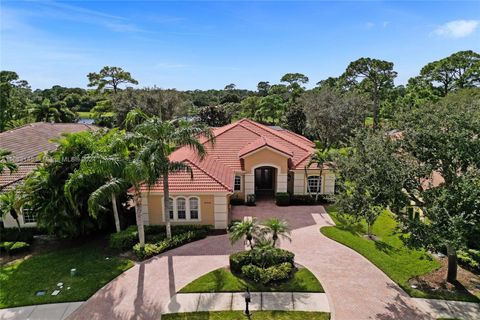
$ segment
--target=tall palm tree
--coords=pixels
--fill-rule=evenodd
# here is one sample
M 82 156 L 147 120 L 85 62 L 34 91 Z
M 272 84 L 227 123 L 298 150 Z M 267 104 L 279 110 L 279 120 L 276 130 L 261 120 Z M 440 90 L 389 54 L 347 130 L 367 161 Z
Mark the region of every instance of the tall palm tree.
M 317 190 L 315 194 L 315 200 L 317 201 L 321 190 L 321 186 L 320 184 L 322 179 L 323 169 L 325 164 L 332 161 L 337 154 L 345 153 L 345 149 L 331 149 L 329 148 L 325 149 L 317 149 L 311 158 L 309 162 L 305 167 L 305 176 L 307 180 L 308 178 L 307 170 L 311 165 L 315 164 L 319 171 L 319 177 L 318 181 Z M 307 190 L 309 194 L 310 194 L 310 190 Z
M 157 117 L 148 117 L 137 109 L 134 109 L 131 114 L 127 115 L 127 124 L 138 120 L 138 116 L 143 117 L 144 121 L 134 127 L 132 141 L 141 146 L 138 156 L 146 168 L 148 172 L 145 183 L 149 188 L 155 184 L 161 177 L 163 182 L 164 215 L 166 226 L 166 232 L 167 238 L 171 238 L 171 229 L 169 213 L 170 202 L 169 189 L 169 174 L 173 172 L 186 171 L 191 173 L 193 179 L 191 168 L 186 162 L 170 160 L 169 155 L 178 148 L 185 147 L 189 147 L 195 154 L 201 158 L 205 156 L 207 152 L 204 145 L 199 139 L 204 138 L 211 143 L 214 143 L 214 137 L 211 129 L 202 124 L 179 119 L 175 120 L 164 121 Z
M 127 180 L 122 176 L 128 161 L 120 161 L 120 159 L 127 160 L 130 151 L 125 141 L 125 133 L 114 129 L 109 132 L 100 138 L 97 149 L 94 154 L 84 157 L 81 162 L 80 167 L 69 179 L 65 184 L 65 193 L 74 208 L 77 208 L 74 196 L 74 192 L 80 188 L 91 179 L 103 178 L 104 182 L 99 188 L 92 192 L 88 200 L 88 208 L 89 214 L 95 217 L 101 210 L 104 210 L 107 203 L 111 203 L 117 233 L 121 231 L 117 202 L 117 196 L 128 188 Z M 116 161 L 116 165 L 110 166 L 104 163 L 110 161 Z M 118 157 L 119 159 L 110 158 L 110 156 Z
M 16 196 L 16 192 L 15 190 L 11 190 L 7 192 L 5 192 L 0 194 L 0 209 L 1 215 L 3 218 L 6 214 L 10 214 L 15 220 L 17 224 L 19 231 L 20 229 L 20 225 L 18 213 L 19 209 L 19 201 Z
M 287 221 L 281 219 L 275 218 L 270 218 L 263 223 L 266 233 L 271 234 L 272 244 L 274 248 L 279 238 L 287 239 L 291 241 L 290 234 L 290 229 L 288 224 Z
M 248 220 L 238 221 L 233 224 L 229 231 L 230 235 L 230 240 L 232 244 L 233 244 L 240 240 L 245 238 L 245 239 L 249 244 L 251 250 L 253 247 L 253 240 L 258 238 L 261 232 L 261 228 L 259 225 L 257 220 L 254 217 L 252 220 Z
M 14 162 L 10 161 L 9 157 L 11 154 L 11 152 L 7 150 L 3 149 L 0 149 L 0 174 L 2 174 L 6 167 L 11 173 L 12 173 L 16 171 L 18 167 Z

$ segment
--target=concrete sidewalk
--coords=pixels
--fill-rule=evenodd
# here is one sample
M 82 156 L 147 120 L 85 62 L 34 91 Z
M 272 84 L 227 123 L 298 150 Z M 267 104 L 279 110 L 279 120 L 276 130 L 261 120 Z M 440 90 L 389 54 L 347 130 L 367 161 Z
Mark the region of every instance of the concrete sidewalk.
M 480 304 L 478 303 L 467 302 L 430 299 L 413 298 L 417 305 L 428 314 L 435 315 L 436 318 L 456 319 L 471 320 L 480 320 Z
M 293 311 L 307 311 L 330 312 L 328 301 L 325 293 L 280 292 L 252 292 L 251 297 L 250 310 L 270 310 Z M 244 293 L 198 293 L 178 294 L 174 295 L 167 305 L 163 308 L 164 314 L 169 313 L 194 312 L 201 311 L 218 311 L 241 310 L 245 310 L 245 304 Z
M 61 320 L 65 319 L 74 311 L 85 302 L 71 302 L 69 303 L 45 304 L 41 305 L 37 305 L 13 308 L 4 309 L 0 309 L 0 320 Z

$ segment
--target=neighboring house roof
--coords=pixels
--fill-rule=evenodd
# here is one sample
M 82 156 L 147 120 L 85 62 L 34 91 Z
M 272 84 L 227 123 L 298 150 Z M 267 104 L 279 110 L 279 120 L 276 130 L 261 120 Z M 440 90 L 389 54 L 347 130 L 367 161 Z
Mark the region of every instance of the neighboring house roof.
M 0 133 L 0 149 L 8 150 L 12 153 L 9 157 L 10 161 L 14 162 L 19 166 L 18 170 L 12 174 L 7 170 L 0 174 L 0 189 L 1 191 L 10 189 L 17 185 L 35 168 L 38 157 L 41 153 L 51 151 L 56 149 L 58 144 L 50 140 L 61 137 L 62 134 L 91 130 L 96 130 L 99 128 L 91 125 L 76 123 L 56 123 L 38 122 L 25 125 L 21 127 Z
M 169 179 L 169 188 L 172 192 L 211 191 L 233 191 L 234 178 L 235 172 L 244 171 L 242 157 L 263 147 L 269 147 L 278 151 L 290 158 L 289 162 L 291 169 L 304 169 L 305 160 L 307 164 L 314 151 L 314 143 L 306 138 L 279 127 L 271 127 L 263 125 L 248 119 L 243 119 L 228 125 L 212 129 L 215 140 L 214 144 L 205 138 L 200 139 L 208 153 L 202 160 L 188 147 L 182 147 L 171 154 L 170 159 L 174 161 L 187 161 L 192 165 L 193 173 L 193 181 L 189 173 L 184 172 L 170 174 Z M 150 190 L 163 191 L 162 181 L 158 181 Z M 141 189 L 146 191 L 146 186 Z

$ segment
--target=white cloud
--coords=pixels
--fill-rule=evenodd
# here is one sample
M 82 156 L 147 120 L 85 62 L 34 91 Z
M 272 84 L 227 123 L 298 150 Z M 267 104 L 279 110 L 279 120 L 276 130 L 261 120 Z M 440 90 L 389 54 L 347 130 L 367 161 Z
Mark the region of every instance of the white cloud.
M 479 20 L 455 20 L 446 23 L 438 27 L 434 32 L 436 35 L 444 37 L 453 38 L 460 38 L 465 37 L 471 34 L 476 30 L 479 25 Z

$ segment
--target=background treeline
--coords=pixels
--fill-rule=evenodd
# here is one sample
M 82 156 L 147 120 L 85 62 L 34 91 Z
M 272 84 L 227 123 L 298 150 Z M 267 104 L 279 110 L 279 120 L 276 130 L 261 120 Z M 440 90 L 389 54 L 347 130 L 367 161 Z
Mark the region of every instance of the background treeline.
M 181 117 L 188 119 L 195 118 L 211 126 L 220 126 L 241 118 L 246 117 L 265 124 L 281 126 L 321 142 L 325 145 L 336 144 L 339 136 L 348 135 L 352 128 L 364 125 L 378 126 L 383 122 L 388 122 L 398 110 L 418 108 L 426 103 L 436 102 L 453 91 L 465 88 L 476 87 L 480 84 L 480 55 L 472 51 L 460 51 L 442 59 L 428 63 L 405 85 L 394 86 L 394 80 L 397 75 L 393 62 L 369 58 L 361 58 L 350 63 L 343 74 L 317 82 L 313 89 L 305 89 L 310 80 L 306 75 L 298 73 L 286 73 L 276 84 L 260 80 L 255 91 L 237 89 L 234 83 L 226 85 L 223 90 L 199 90 L 179 91 L 174 89 L 146 88 L 135 89 L 129 86 L 139 83 L 128 72 L 116 67 L 105 67 L 97 73 L 93 72 L 87 75 L 89 89 L 54 86 L 50 89 L 34 90 L 13 71 L 1 71 L 0 77 L 1 85 L 0 132 L 34 121 L 74 122 L 81 118 L 95 119 L 96 124 L 109 127 L 124 127 L 125 115 L 136 106 L 149 115 L 158 116 L 165 120 Z M 338 131 L 332 132 L 332 126 L 339 126 Z

